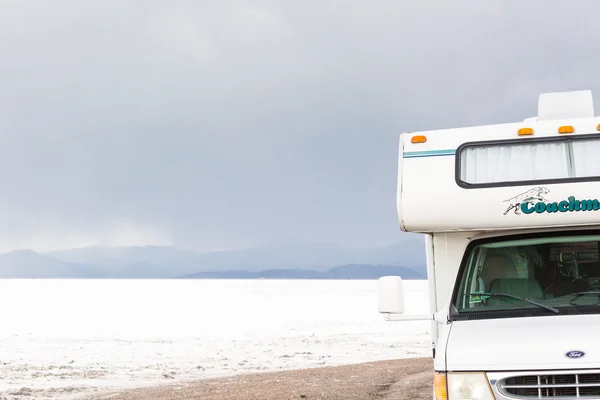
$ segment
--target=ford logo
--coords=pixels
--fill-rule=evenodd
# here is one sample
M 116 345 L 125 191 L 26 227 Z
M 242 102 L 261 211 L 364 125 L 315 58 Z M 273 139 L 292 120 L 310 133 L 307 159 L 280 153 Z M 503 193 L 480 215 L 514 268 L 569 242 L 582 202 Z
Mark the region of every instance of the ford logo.
M 581 358 L 585 356 L 585 353 L 582 351 L 570 351 L 565 354 L 565 356 L 568 358 L 574 359 Z

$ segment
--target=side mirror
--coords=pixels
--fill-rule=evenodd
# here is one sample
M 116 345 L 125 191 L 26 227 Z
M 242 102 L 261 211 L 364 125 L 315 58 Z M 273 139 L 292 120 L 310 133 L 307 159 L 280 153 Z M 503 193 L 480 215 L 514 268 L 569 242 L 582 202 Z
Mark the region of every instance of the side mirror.
M 402 278 L 398 276 L 385 276 L 378 279 L 378 305 L 379 313 L 400 314 L 404 314 L 404 294 Z

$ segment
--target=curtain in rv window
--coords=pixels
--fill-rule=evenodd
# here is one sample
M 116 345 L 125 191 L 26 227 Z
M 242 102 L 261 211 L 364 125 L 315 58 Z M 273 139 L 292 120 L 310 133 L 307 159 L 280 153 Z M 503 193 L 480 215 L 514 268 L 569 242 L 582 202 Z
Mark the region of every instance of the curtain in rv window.
M 575 175 L 577 177 L 596 177 L 600 176 L 600 162 L 597 160 L 600 155 L 600 139 L 593 140 L 580 140 L 572 141 L 573 159 Z
M 569 138 L 560 140 L 528 141 L 486 144 L 468 144 L 459 151 L 459 178 L 464 184 L 477 186 L 481 185 L 492 186 L 499 183 L 507 183 L 565 180 L 575 178 L 583 178 L 600 177 L 600 164 L 597 160 L 600 149 L 600 137 L 575 139 Z

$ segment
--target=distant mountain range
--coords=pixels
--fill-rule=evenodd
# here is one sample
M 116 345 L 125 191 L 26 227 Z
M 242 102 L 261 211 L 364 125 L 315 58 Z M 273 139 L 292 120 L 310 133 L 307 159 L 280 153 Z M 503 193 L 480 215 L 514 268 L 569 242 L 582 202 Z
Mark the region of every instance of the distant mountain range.
M 112 247 L 89 247 L 42 253 L 26 250 L 15 251 L 0 255 L 0 278 L 178 278 L 253 279 L 257 278 L 300 279 L 374 279 L 384 275 L 392 274 L 411 279 L 426 277 L 424 244 L 422 236 L 405 234 L 403 240 L 388 246 L 360 249 L 349 249 L 334 244 L 297 242 L 265 246 L 248 249 L 204 253 L 167 246 Z
M 257 272 L 240 271 L 208 272 L 201 272 L 180 277 L 183 279 L 377 279 L 382 276 L 391 275 L 396 275 L 400 276 L 404 279 L 425 279 L 426 275 L 411 269 L 397 266 L 375 265 L 351 265 L 338 266 L 325 271 L 321 271 L 304 269 L 287 269 L 268 270 Z

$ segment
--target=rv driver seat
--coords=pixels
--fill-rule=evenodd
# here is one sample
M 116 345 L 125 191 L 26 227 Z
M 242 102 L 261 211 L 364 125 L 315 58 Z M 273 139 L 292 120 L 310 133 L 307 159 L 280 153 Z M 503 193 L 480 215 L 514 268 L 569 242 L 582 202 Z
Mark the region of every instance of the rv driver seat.
M 491 280 L 489 291 L 493 293 L 505 293 L 534 300 L 542 300 L 545 298 L 543 290 L 541 286 L 537 280 L 529 278 L 520 278 L 516 268 L 512 260 L 501 257 L 493 257 L 493 265 L 488 266 L 495 270 L 495 279 Z M 488 300 L 488 305 L 495 305 L 511 303 L 521 303 L 520 301 L 506 298 L 492 298 Z

